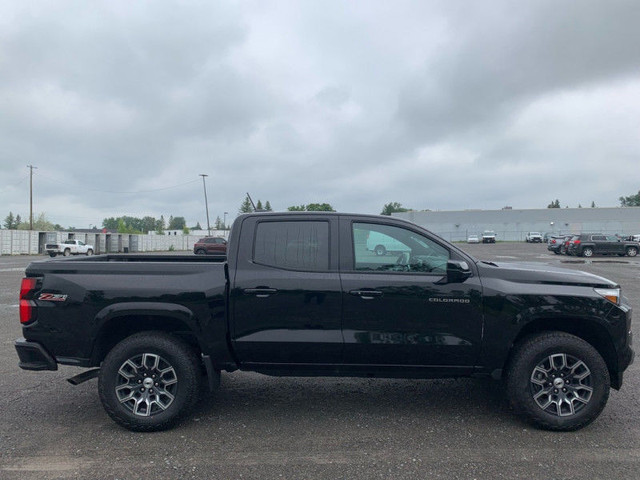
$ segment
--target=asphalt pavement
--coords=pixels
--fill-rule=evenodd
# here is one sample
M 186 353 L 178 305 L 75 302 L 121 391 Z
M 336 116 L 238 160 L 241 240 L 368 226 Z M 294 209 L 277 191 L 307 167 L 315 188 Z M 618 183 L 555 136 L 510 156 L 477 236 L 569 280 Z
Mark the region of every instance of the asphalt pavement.
M 574 433 L 555 433 L 534 429 L 512 413 L 499 383 L 487 380 L 394 380 L 335 378 L 277 378 L 242 372 L 223 374 L 221 390 L 202 401 L 192 415 L 169 432 L 133 433 L 118 427 L 103 410 L 98 397 L 96 379 L 75 387 L 64 381 L 82 370 L 66 366 L 55 372 L 28 372 L 18 369 L 13 340 L 21 335 L 17 304 L 18 291 L 26 264 L 41 257 L 0 257 L 0 264 L 0 479 L 280 479 L 587 479 L 640 479 L 640 381 L 638 361 L 626 373 L 622 390 L 612 392 L 605 411 L 591 426 Z M 474 256 L 485 260 L 539 262 L 592 272 L 620 282 L 635 311 L 640 313 L 640 260 L 618 257 L 599 257 L 587 260 L 548 254 L 545 244 L 501 243 L 493 245 L 460 245 Z M 636 312 L 633 329 L 639 332 Z

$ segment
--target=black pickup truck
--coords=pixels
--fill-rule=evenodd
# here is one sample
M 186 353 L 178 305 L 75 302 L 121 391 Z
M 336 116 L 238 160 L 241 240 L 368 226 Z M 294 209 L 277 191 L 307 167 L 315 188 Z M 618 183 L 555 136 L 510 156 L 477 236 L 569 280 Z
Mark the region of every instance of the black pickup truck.
M 576 430 L 592 422 L 605 406 L 611 388 L 620 389 L 624 370 L 633 362 L 631 309 L 616 283 L 594 275 L 542 265 L 498 264 L 477 260 L 433 234 L 409 222 L 391 217 L 327 213 L 293 213 L 244 214 L 234 222 L 226 259 L 199 256 L 111 255 L 32 262 L 27 268 L 20 294 L 20 316 L 24 337 L 15 341 L 21 368 L 29 370 L 56 370 L 58 364 L 92 368 L 69 380 L 74 384 L 98 376 L 100 398 L 110 417 L 130 430 L 147 431 L 167 428 L 190 410 L 206 383 L 213 389 L 218 383 L 221 371 L 245 370 L 280 376 L 341 376 L 422 378 L 478 376 L 504 380 L 512 405 L 538 427 L 555 430 Z M 374 233 L 399 246 L 397 254 L 377 255 L 367 249 L 367 238 Z

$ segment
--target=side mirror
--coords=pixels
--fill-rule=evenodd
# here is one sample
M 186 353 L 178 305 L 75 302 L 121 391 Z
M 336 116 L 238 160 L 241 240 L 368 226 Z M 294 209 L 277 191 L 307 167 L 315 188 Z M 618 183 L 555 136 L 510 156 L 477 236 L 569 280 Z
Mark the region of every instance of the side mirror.
M 472 271 L 470 267 L 466 261 L 454 260 L 449 260 L 447 263 L 447 279 L 448 283 L 459 283 L 463 282 L 472 275 Z

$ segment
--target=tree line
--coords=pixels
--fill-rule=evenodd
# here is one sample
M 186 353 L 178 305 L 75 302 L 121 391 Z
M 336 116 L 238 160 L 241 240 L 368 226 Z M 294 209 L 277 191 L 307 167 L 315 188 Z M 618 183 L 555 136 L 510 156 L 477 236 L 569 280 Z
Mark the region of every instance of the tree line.
M 186 234 L 191 230 L 203 230 L 199 222 L 191 228 L 187 226 L 185 218 L 181 216 L 169 216 L 168 224 L 162 214 L 159 219 L 151 216 L 146 216 L 141 218 L 129 216 L 111 217 L 103 219 L 102 226 L 110 230 L 116 230 L 120 233 L 140 234 L 154 231 L 161 234 L 166 230 L 183 230 Z M 255 205 L 255 209 L 248 194 L 238 209 L 238 214 L 249 213 L 256 211 L 274 211 L 269 200 L 264 203 L 259 199 Z M 42 231 L 60 231 L 65 229 L 61 225 L 53 223 L 47 219 L 46 214 L 44 212 L 35 215 L 32 229 Z M 10 210 L 2 225 L 5 229 L 16 230 L 28 230 L 30 226 L 29 221 L 24 221 L 20 214 L 14 215 Z M 330 203 L 311 203 L 307 204 L 287 206 L 287 211 L 325 211 L 336 212 L 335 208 Z M 400 202 L 391 202 L 384 204 L 380 215 L 391 215 L 392 213 L 413 211 L 413 209 L 403 207 Z M 640 207 L 640 190 L 638 193 L 627 196 L 619 196 L 620 207 Z M 218 215 L 213 226 L 217 230 L 224 230 L 230 228 Z M 561 208 L 559 198 L 548 203 L 547 208 Z M 596 208 L 596 204 L 592 200 L 590 208 Z M 74 227 L 68 227 L 68 230 L 74 230 Z M 579 203 L 578 208 L 583 208 Z

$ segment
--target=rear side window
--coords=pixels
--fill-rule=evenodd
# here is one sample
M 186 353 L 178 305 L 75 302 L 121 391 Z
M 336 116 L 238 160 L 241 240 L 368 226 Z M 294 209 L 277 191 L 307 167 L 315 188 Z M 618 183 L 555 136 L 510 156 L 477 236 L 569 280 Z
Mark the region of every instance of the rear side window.
M 329 267 L 329 227 L 328 222 L 316 221 L 280 221 L 276 222 L 262 222 L 257 224 L 254 251 L 254 263 L 280 268 L 309 271 L 327 271 Z

